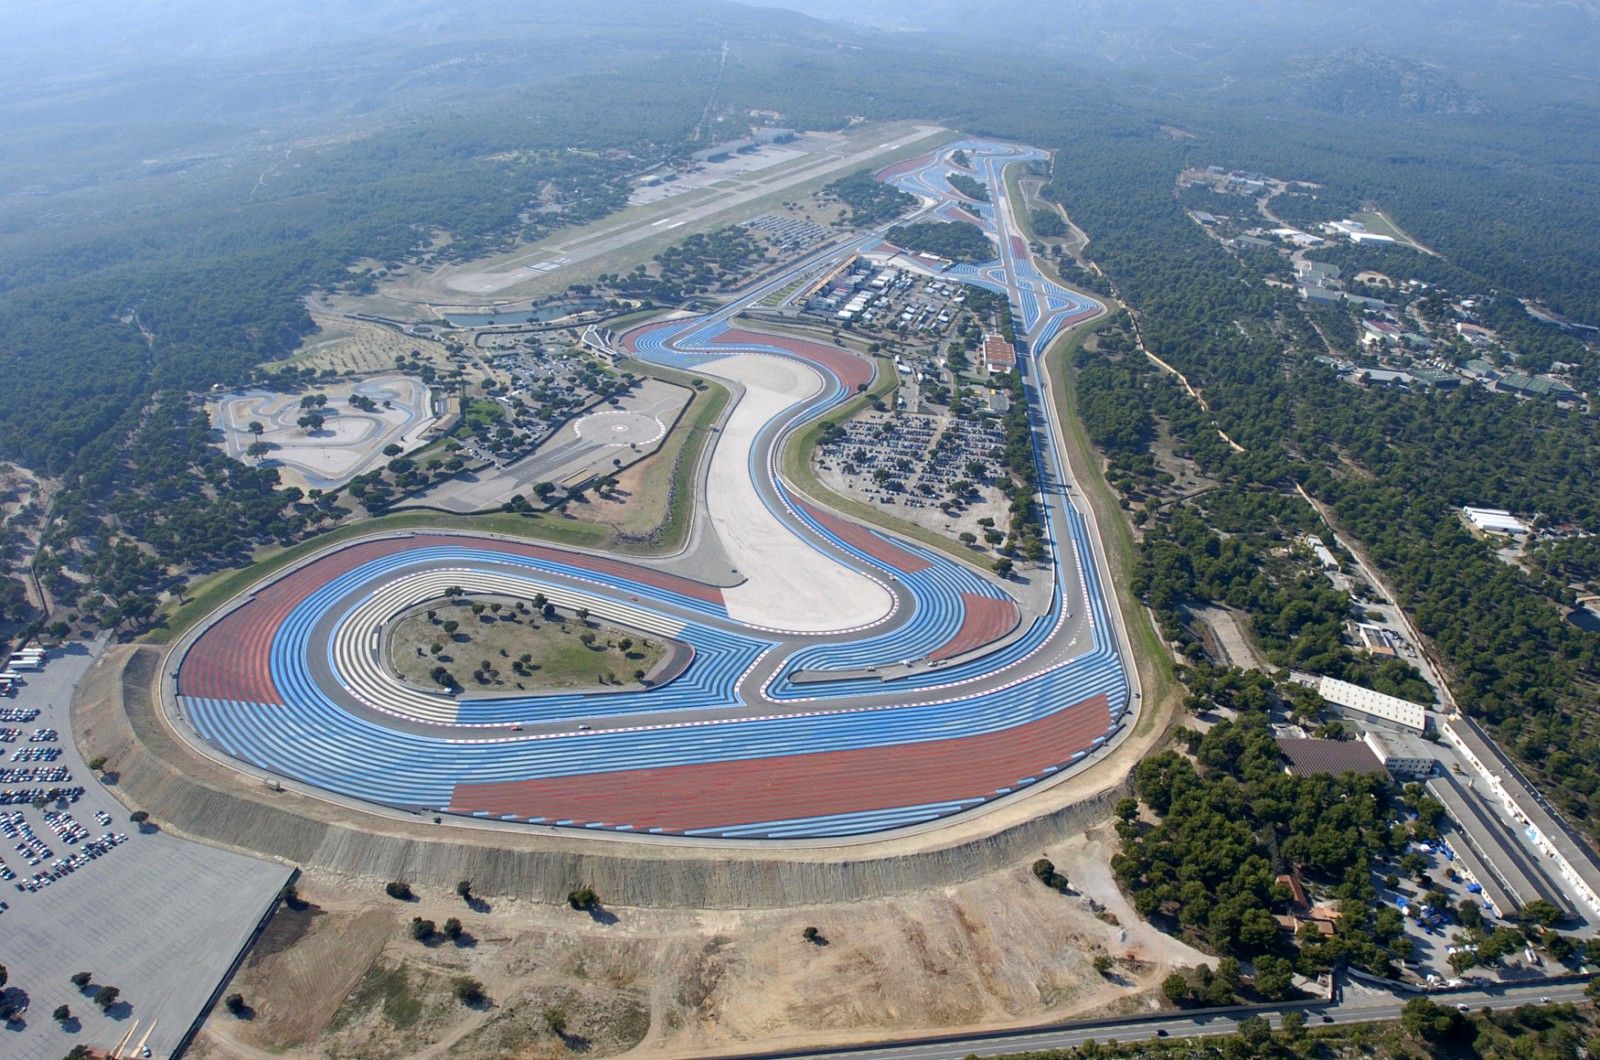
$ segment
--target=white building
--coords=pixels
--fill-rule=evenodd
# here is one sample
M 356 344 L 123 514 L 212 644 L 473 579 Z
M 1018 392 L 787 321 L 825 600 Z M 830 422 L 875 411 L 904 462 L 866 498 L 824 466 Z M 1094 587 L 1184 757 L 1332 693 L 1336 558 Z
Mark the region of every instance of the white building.
M 1462 508 L 1463 513 L 1469 521 L 1482 532 L 1516 536 L 1526 535 L 1529 531 L 1528 525 L 1507 510 L 1472 507 Z
M 1600 915 L 1600 872 L 1591 856 L 1568 836 L 1560 834 L 1559 826 L 1545 809 L 1536 805 L 1523 806 L 1524 797 L 1532 801 L 1531 792 L 1514 781 L 1510 787 L 1503 780 L 1486 735 L 1466 718 L 1445 720 L 1441 727 L 1442 735 L 1485 782 L 1489 792 L 1498 798 L 1503 809 L 1522 826 L 1536 849 L 1552 862 L 1571 896 Z M 1553 825 L 1548 831 L 1535 817 Z
M 1312 551 L 1323 569 L 1329 571 L 1337 571 L 1340 567 L 1339 561 L 1319 538 L 1312 534 L 1305 534 L 1301 539 Z
M 1422 705 L 1374 691 L 1354 684 L 1322 675 L 1318 684 L 1318 691 L 1324 700 L 1343 708 L 1420 733 L 1427 729 L 1427 708 Z
M 1389 631 L 1383 627 L 1370 623 L 1357 623 L 1356 632 L 1362 643 L 1362 647 L 1371 654 L 1387 657 L 1396 657 L 1397 653 Z
M 1381 733 L 1370 730 L 1364 734 L 1363 741 L 1373 752 L 1391 775 L 1402 782 L 1426 779 L 1434 772 L 1437 758 L 1423 741 L 1409 737 Z

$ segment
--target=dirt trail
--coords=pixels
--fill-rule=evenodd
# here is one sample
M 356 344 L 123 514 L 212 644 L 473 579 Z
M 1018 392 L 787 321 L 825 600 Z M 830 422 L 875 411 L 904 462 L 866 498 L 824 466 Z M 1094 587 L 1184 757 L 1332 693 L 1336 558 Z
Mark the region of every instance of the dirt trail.
M 1200 391 L 1193 387 L 1182 372 L 1149 350 L 1145 345 L 1137 313 L 1130 309 L 1129 314 L 1134 328 L 1136 345 L 1152 363 L 1175 377 L 1188 395 L 1204 410 L 1209 414 L 1212 410 Z M 1248 451 L 1236 442 L 1218 425 L 1212 422 L 1220 438 L 1236 452 L 1244 453 Z
M 1055 212 L 1068 227 L 1068 236 L 1054 240 L 1080 265 L 1085 265 L 1084 255 L 1090 240 L 1088 234 L 1074 222 L 1063 205 L 1044 198 L 1041 193 L 1045 181 L 1036 177 L 1018 179 L 1018 185 L 1023 197 L 1023 206 L 1029 210 L 1046 209 Z

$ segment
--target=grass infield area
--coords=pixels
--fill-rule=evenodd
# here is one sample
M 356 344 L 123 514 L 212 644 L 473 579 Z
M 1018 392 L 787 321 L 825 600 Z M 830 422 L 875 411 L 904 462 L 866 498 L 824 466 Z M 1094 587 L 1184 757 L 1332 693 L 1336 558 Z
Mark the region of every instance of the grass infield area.
M 666 656 L 667 648 L 662 639 L 559 611 L 537 599 L 526 601 L 495 597 L 462 597 L 453 602 L 438 601 L 406 613 L 393 624 L 388 639 L 390 663 L 404 682 L 427 689 L 454 688 L 469 693 L 480 691 L 554 691 L 640 683 Z
M 1132 575 L 1138 564 L 1138 544 L 1128 519 L 1123 515 L 1116 496 L 1104 476 L 1104 459 L 1090 440 L 1077 412 L 1076 372 L 1073 363 L 1077 350 L 1092 336 L 1120 319 L 1123 311 L 1118 309 L 1071 333 L 1046 351 L 1053 394 L 1071 467 L 1093 469 L 1089 475 L 1074 475 L 1095 509 L 1096 522 L 1102 534 L 1101 542 L 1112 574 L 1110 581 L 1124 616 L 1148 709 L 1141 711 L 1134 731 L 1144 733 L 1151 726 L 1166 724 L 1180 697 L 1170 663 L 1173 655 L 1156 630 L 1150 612 L 1131 590 Z

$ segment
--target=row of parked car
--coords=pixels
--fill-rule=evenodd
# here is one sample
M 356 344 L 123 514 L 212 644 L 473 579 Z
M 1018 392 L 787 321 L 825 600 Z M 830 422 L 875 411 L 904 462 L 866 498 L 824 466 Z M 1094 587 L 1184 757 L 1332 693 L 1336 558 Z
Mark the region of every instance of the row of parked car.
M 90 842 L 69 857 L 55 859 L 49 869 L 36 873 L 30 879 L 14 884 L 19 891 L 34 892 L 70 874 L 93 860 L 97 859 L 128 840 L 128 834 L 107 832 L 99 838 Z

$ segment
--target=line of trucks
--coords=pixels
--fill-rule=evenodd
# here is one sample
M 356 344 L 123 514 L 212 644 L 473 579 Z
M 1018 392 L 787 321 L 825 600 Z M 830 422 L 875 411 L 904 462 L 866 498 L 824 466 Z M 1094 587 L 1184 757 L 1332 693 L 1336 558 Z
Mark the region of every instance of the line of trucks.
M 10 696 L 14 694 L 25 673 L 43 670 L 46 656 L 45 649 L 35 646 L 21 648 L 11 655 L 0 675 L 0 695 Z

